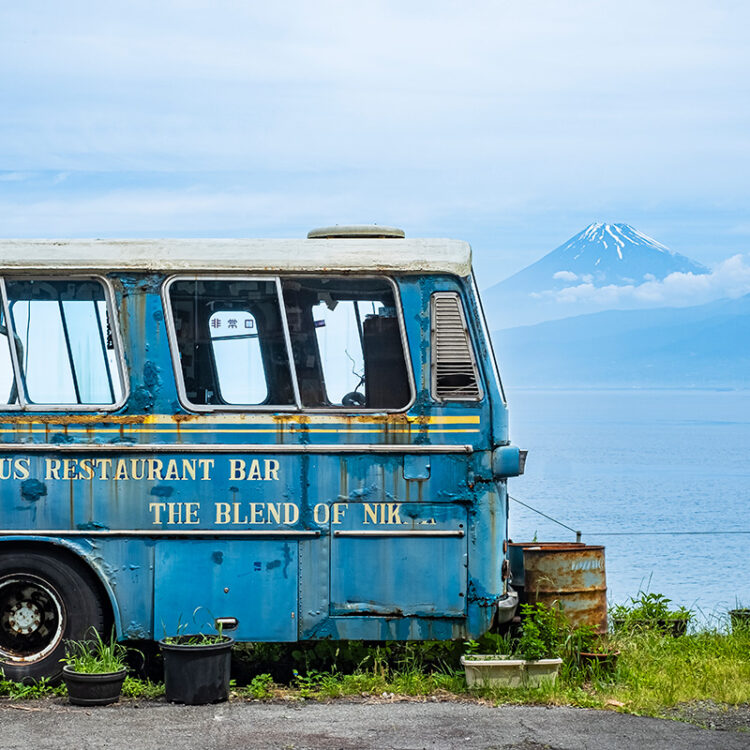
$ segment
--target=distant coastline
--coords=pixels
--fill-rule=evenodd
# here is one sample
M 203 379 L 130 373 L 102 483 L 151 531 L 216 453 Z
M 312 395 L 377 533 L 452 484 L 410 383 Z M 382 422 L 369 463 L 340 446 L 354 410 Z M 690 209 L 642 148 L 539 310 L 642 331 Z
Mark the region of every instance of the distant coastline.
M 676 393 L 688 391 L 702 391 L 716 393 L 741 393 L 750 392 L 750 384 L 743 386 L 728 385 L 724 386 L 710 386 L 654 385 L 650 384 L 634 385 L 545 385 L 515 386 L 503 380 L 501 371 L 501 378 L 506 393 L 524 392 L 572 392 L 576 393 L 593 392 L 667 392 Z

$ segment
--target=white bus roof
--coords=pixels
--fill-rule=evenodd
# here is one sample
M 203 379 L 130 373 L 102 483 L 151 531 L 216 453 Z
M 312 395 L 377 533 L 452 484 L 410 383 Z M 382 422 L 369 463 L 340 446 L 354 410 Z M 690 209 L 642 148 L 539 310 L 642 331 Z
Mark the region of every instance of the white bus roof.
M 29 271 L 79 271 L 93 272 L 126 271 L 205 272 L 244 271 L 261 272 L 380 271 L 402 273 L 445 273 L 465 277 L 471 273 L 471 249 L 467 242 L 445 239 L 342 239 L 76 239 L 62 240 L 14 239 L 0 240 L 0 272 Z

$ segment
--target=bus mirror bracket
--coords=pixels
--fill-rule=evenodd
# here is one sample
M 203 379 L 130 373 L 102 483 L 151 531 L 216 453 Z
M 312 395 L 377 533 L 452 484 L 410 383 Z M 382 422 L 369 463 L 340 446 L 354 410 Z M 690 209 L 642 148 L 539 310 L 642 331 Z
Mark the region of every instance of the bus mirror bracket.
M 521 475 L 524 473 L 527 451 L 521 450 L 516 446 L 512 445 L 507 445 L 495 448 L 492 455 L 492 467 L 493 475 L 497 478 L 512 477 Z

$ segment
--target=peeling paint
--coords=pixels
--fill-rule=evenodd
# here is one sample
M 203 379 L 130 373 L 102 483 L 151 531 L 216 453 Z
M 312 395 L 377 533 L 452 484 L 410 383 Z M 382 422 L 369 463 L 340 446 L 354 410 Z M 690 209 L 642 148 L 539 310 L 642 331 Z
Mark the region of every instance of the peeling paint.
M 283 567 L 283 574 L 284 578 L 288 578 L 289 572 L 289 568 L 292 561 L 292 556 L 289 542 L 283 545 L 284 560 Z
M 75 439 L 64 432 L 53 433 L 49 440 L 53 444 L 61 444 L 72 443 Z
M 498 602 L 501 597 L 501 593 L 495 594 L 486 591 L 479 581 L 473 578 L 469 580 L 467 592 L 468 593 L 467 600 L 468 602 L 477 604 L 481 607 L 492 607 Z
M 95 521 L 89 521 L 91 522 L 77 524 L 76 528 L 79 530 L 84 531 L 88 530 L 93 531 L 109 530 L 109 527 L 105 524 Z
M 147 361 L 144 366 L 143 375 L 143 383 L 146 388 L 154 390 L 158 389 L 161 384 L 161 378 L 158 366 L 151 361 Z
M 155 398 L 153 393 L 149 389 L 144 386 L 139 386 L 134 392 L 131 397 L 133 406 L 138 410 L 144 412 L 151 412 L 155 404 Z
M 37 501 L 42 497 L 47 495 L 48 491 L 46 485 L 40 481 L 34 478 L 23 481 L 21 484 L 21 495 L 23 499 L 32 502 Z

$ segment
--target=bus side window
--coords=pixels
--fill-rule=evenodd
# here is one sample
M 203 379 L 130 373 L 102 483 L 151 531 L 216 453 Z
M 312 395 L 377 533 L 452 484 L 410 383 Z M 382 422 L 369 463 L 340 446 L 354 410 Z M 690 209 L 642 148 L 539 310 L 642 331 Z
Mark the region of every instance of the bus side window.
M 333 277 L 329 278 L 290 278 L 283 280 L 284 298 L 302 404 L 307 407 L 362 409 L 404 409 L 410 401 L 412 393 L 393 288 L 389 281 L 382 279 L 349 279 Z
M 6 286 L 16 349 L 29 404 L 112 405 L 122 399 L 122 387 L 114 351 L 107 346 L 109 323 L 104 286 L 96 280 L 6 280 Z
M 354 307 L 359 303 L 349 300 L 337 302 L 332 308 L 325 302 L 318 302 L 312 309 L 317 345 L 326 393 L 327 401 L 332 404 L 339 403 L 350 393 L 361 393 L 361 407 L 365 402 L 365 370 L 362 340 L 357 322 L 358 310 Z
M 453 292 L 435 292 L 431 298 L 431 385 L 432 397 L 439 401 L 453 400 L 466 401 L 481 401 L 482 395 L 476 360 L 463 309 L 459 295 Z
M 177 278 L 168 287 L 174 336 L 178 351 L 184 394 L 189 403 L 196 406 L 279 406 L 295 404 L 281 313 L 275 280 L 250 278 L 190 280 Z

